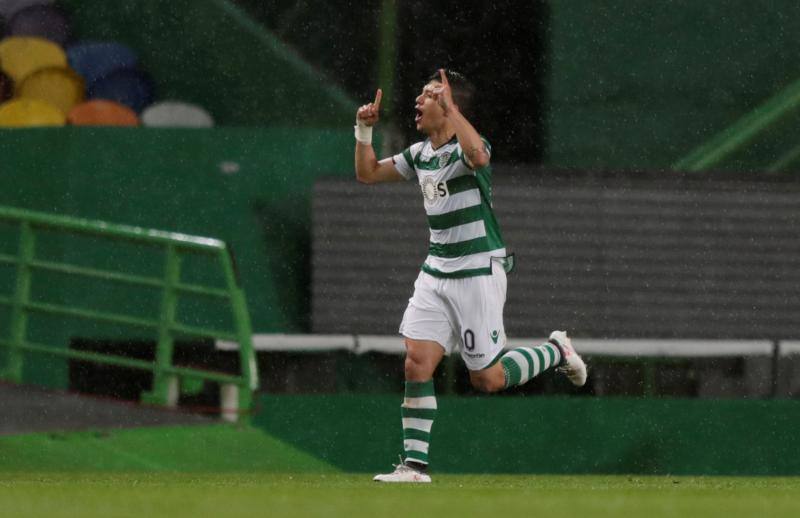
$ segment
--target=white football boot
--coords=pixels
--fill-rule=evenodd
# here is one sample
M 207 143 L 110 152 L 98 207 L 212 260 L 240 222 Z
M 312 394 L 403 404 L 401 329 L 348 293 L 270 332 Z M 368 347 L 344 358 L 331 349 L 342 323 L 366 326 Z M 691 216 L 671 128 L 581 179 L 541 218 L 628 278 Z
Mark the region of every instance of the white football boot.
M 401 462 L 399 465 L 394 465 L 395 469 L 392 473 L 376 475 L 373 480 L 378 482 L 397 483 L 431 483 L 431 477 L 427 474 L 419 471 Z
M 571 340 L 567 335 L 566 331 L 557 331 L 552 332 L 549 339 L 558 343 L 563 354 L 562 365 L 556 369 L 565 374 L 574 385 L 579 387 L 585 384 L 587 377 L 587 368 L 585 363 L 572 346 Z

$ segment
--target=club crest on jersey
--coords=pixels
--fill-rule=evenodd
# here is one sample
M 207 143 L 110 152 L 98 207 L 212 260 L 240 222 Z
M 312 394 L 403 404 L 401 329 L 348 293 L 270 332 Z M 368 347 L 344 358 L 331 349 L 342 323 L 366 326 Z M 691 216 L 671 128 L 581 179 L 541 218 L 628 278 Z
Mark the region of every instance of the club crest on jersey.
M 448 192 L 446 186 L 446 182 L 439 182 L 437 183 L 433 177 L 428 176 L 423 179 L 420 185 L 422 193 L 426 203 L 434 203 L 438 198 L 447 196 Z
M 439 156 L 438 164 L 440 168 L 441 168 L 447 165 L 449 161 L 451 156 L 451 152 L 444 152 L 443 154 Z

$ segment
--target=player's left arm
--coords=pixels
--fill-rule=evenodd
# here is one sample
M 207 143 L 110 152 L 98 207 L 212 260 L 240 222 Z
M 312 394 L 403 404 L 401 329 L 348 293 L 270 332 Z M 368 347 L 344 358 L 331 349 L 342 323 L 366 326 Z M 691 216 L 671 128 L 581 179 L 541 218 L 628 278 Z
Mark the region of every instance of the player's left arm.
M 490 161 L 490 154 L 484 142 L 477 131 L 461 112 L 453 100 L 450 86 L 444 70 L 440 68 L 440 86 L 433 89 L 433 97 L 439 104 L 452 125 L 467 162 L 474 169 L 479 169 L 488 165 Z

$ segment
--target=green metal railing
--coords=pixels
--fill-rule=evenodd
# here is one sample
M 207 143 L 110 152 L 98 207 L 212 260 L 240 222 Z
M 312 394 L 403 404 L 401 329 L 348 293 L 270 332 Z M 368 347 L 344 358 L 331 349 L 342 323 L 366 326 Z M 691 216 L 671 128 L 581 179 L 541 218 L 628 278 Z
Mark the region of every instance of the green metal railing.
M 705 143 L 699 146 L 687 155 L 673 164 L 672 169 L 677 171 L 696 172 L 718 167 L 721 162 L 749 144 L 760 135 L 800 108 L 800 80 L 793 83 Z M 800 145 L 779 157 L 765 168 L 769 172 L 779 171 L 790 165 L 800 157 Z
M 23 353 L 37 353 L 149 371 L 153 374 L 152 390 L 142 395 L 143 402 L 166 405 L 170 402 L 170 386 L 181 379 L 209 381 L 238 387 L 238 410 L 243 415 L 252 406 L 252 392 L 258 387 L 258 377 L 252 344 L 252 332 L 244 293 L 239 284 L 229 249 L 225 243 L 215 239 L 53 215 L 0 206 L 0 222 L 19 226 L 19 242 L 17 255 L 0 254 L 0 264 L 15 265 L 15 292 L 9 296 L 0 295 L 0 304 L 11 308 L 8 339 L 0 335 L 0 347 L 6 350 L 6 362 L 0 373 L 0 378 L 18 383 L 22 381 Z M 28 340 L 28 318 L 33 312 L 136 327 L 152 331 L 157 335 L 155 361 L 148 361 L 34 343 Z M 161 290 L 160 317 L 153 319 L 32 300 L 31 291 L 32 279 L 37 271 L 47 271 L 137 286 L 153 287 Z M 105 239 L 157 247 L 164 251 L 163 277 L 146 276 L 36 259 L 37 232 L 42 230 L 55 231 L 66 234 L 95 236 Z M 239 342 L 240 374 L 236 375 L 176 366 L 172 363 L 176 335 L 217 338 Z M 188 294 L 215 298 L 228 305 L 232 311 L 233 330 L 212 329 L 183 324 L 176 319 L 179 297 Z M 187 254 L 211 255 L 222 270 L 225 288 L 181 282 L 181 260 Z

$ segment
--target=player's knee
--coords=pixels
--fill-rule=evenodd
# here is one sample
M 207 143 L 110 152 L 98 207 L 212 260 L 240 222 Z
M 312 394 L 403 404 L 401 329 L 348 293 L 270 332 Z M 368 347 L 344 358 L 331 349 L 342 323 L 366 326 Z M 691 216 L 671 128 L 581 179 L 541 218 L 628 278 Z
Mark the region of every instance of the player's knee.
M 424 381 L 430 378 L 429 368 L 424 358 L 420 358 L 410 353 L 406 355 L 404 366 L 405 379 L 408 381 Z
M 471 383 L 474 388 L 482 392 L 490 393 L 499 391 L 504 388 L 504 383 L 500 383 L 498 380 L 493 377 L 485 376 L 478 377 L 471 377 Z

